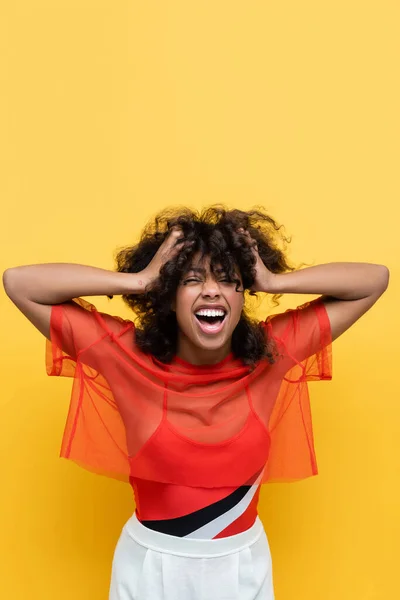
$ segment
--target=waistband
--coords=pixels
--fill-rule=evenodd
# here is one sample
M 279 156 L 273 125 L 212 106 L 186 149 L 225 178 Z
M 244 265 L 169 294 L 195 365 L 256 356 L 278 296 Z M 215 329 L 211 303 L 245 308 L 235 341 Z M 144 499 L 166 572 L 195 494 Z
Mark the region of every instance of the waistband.
M 132 539 L 144 547 L 154 550 L 171 554 L 198 557 L 215 557 L 234 553 L 250 546 L 258 540 L 260 536 L 264 531 L 263 525 L 258 515 L 253 525 L 247 530 L 234 535 L 223 538 L 218 538 L 209 540 L 203 539 L 185 538 L 174 536 L 149 529 L 140 522 L 135 511 L 123 528 Z

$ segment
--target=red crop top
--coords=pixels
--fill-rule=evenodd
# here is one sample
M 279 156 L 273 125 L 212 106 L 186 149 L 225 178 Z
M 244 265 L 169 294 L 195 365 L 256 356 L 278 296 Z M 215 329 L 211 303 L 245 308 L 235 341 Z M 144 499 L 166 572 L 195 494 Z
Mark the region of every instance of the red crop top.
M 231 354 L 218 364 L 195 366 L 176 358 L 169 365 L 141 352 L 135 344 L 135 324 L 131 321 L 99 312 L 93 305 L 80 298 L 53 307 L 51 317 L 51 342 L 47 341 L 46 363 L 48 375 L 73 377 L 71 400 L 60 454 L 93 471 L 131 482 L 135 479 L 198 488 L 238 487 L 248 484 L 298 480 L 317 473 L 307 381 L 332 378 L 330 322 L 324 305 L 320 297 L 293 309 L 270 316 L 262 323 L 267 337 L 275 342 L 277 353 L 274 365 L 263 358 L 252 371 Z

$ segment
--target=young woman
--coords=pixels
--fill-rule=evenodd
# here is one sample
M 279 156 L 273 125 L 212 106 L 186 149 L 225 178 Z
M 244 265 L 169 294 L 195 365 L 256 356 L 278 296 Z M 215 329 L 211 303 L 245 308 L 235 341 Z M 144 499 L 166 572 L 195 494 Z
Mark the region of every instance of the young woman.
M 249 600 L 274 599 L 271 555 L 267 537 L 256 511 L 261 484 L 273 481 L 292 481 L 317 474 L 307 382 L 332 378 L 331 343 L 372 307 L 388 286 L 389 272 L 383 264 L 333 263 L 298 269 L 291 267 L 279 246 L 280 226 L 262 210 L 242 211 L 215 206 L 198 213 L 188 210 L 165 211 L 145 228 L 138 245 L 118 251 L 116 272 L 75 264 L 44 264 L 13 267 L 4 272 L 4 288 L 13 302 L 47 339 L 47 374 L 74 377 L 71 401 L 60 455 L 98 472 L 130 481 L 135 493 L 136 510 L 123 528 L 113 560 L 109 600 Z M 317 294 L 318 298 L 255 323 L 246 310 L 247 294 L 270 293 L 276 300 L 284 293 Z M 80 296 L 116 295 L 120 294 L 136 314 L 135 322 L 100 312 Z

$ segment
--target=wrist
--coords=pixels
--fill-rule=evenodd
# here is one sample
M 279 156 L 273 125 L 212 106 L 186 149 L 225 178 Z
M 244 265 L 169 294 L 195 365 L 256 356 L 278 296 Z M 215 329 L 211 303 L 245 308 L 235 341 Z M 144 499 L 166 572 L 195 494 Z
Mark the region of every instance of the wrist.
M 280 293 L 281 281 L 281 274 L 276 274 L 269 271 L 268 275 L 264 276 L 258 287 L 257 291 L 272 294 L 276 294 Z
M 146 287 L 149 282 L 149 278 L 144 271 L 136 273 L 121 273 L 124 277 L 123 281 L 122 281 L 124 289 L 123 294 L 137 294 L 144 293 Z

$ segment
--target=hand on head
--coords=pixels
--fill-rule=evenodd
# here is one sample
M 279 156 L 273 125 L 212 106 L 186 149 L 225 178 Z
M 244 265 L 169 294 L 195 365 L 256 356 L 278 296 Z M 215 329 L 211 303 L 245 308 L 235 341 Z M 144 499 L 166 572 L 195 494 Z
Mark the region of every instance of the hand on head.
M 181 251 L 185 244 L 192 244 L 195 242 L 185 240 L 181 227 L 174 225 L 171 228 L 167 236 L 146 268 L 142 272 L 148 283 L 149 283 L 158 277 L 162 266 L 175 257 Z

